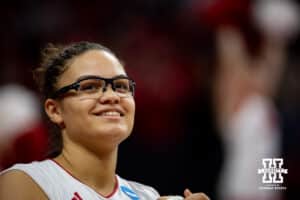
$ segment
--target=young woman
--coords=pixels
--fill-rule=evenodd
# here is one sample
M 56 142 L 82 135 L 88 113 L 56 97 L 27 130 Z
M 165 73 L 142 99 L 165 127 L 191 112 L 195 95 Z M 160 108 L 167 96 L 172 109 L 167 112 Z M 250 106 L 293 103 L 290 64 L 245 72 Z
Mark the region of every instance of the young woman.
M 120 200 L 164 199 L 168 197 L 159 197 L 158 192 L 151 187 L 138 183 L 126 180 L 115 174 L 117 158 L 118 145 L 129 136 L 133 128 L 135 108 L 134 94 L 135 82 L 128 77 L 123 66 L 110 50 L 96 43 L 80 42 L 60 48 L 52 45 L 45 49 L 42 65 L 35 72 L 35 76 L 45 97 L 44 108 L 49 118 L 60 130 L 60 134 L 56 135 L 61 143 L 58 147 L 54 158 L 28 164 L 18 164 L 3 172 L 0 177 L 0 200 L 7 200 L 46 199 L 55 200 L 99 200 L 103 199 Z M 200 193 L 191 194 L 187 189 L 184 193 L 186 199 L 197 200 L 207 199 L 204 194 Z

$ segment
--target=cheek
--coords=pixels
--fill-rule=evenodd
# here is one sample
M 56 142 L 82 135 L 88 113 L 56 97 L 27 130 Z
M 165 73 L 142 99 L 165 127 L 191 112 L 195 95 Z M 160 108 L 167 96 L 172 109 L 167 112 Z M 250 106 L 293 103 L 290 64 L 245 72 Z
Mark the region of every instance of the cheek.
M 122 104 L 123 108 L 126 109 L 127 115 L 127 117 L 126 117 L 128 121 L 128 123 L 132 126 L 133 126 L 135 114 L 135 103 L 134 99 L 126 99 Z
M 129 104 L 128 106 L 129 112 L 128 112 L 129 114 L 128 121 L 129 135 L 132 131 L 134 126 L 135 112 L 135 103 L 133 99 Z
M 82 122 L 85 117 L 86 119 L 86 113 L 89 106 L 90 105 L 84 105 L 87 103 L 82 102 L 78 103 L 74 102 L 70 102 L 64 106 L 64 107 L 63 113 L 64 121 L 66 124 L 67 125 L 72 126 Z
M 134 99 L 128 99 L 128 101 L 126 103 L 126 108 L 128 111 L 128 112 L 132 118 L 134 118 L 135 112 L 135 103 Z

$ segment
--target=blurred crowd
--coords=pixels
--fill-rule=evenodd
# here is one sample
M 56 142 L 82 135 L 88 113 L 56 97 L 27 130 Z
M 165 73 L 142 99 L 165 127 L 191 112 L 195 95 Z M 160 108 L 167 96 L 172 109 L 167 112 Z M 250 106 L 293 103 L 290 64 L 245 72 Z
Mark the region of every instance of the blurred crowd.
M 285 0 L 200 0 L 171 0 L 95 1 L 45 1 L 29 0 L 27 1 L 4 1 L 1 7 L 2 30 L 0 34 L 1 45 L 0 89 L 0 170 L 8 167 L 17 162 L 28 162 L 45 158 L 49 152 L 47 120 L 44 116 L 40 99 L 31 74 L 32 69 L 39 65 L 41 49 L 48 43 L 66 43 L 83 40 L 98 42 L 112 49 L 123 62 L 130 76 L 137 82 L 136 101 L 137 109 L 133 134 L 121 147 L 119 154 L 118 173 L 125 177 L 151 185 L 164 194 L 177 194 L 187 186 L 193 191 L 203 191 L 213 199 L 259 200 L 294 199 L 300 184 L 300 122 L 300 78 L 299 1 Z M 257 169 L 262 167 L 261 158 L 278 157 L 284 159 L 284 167 L 288 169 L 288 174 L 283 176 L 286 189 L 281 191 L 256 191 L 262 177 L 257 174 Z

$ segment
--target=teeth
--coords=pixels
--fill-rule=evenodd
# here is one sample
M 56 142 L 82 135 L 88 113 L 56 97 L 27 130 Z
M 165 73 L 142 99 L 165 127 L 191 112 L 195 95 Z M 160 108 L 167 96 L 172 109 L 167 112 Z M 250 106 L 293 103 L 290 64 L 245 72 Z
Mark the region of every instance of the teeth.
M 120 116 L 120 113 L 115 111 L 107 111 L 109 112 L 104 112 L 100 115 L 105 116 Z

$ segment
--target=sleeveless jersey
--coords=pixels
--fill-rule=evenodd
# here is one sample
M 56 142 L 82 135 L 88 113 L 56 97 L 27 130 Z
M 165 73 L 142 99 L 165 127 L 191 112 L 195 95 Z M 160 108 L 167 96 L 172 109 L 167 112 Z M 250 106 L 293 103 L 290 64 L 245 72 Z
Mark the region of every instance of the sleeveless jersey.
M 47 196 L 49 200 L 156 200 L 159 196 L 158 192 L 151 187 L 135 182 L 126 180 L 116 175 L 117 184 L 113 192 L 108 196 L 104 196 L 98 193 L 90 187 L 81 182 L 66 171 L 53 160 L 45 160 L 40 162 L 34 162 L 27 164 L 17 164 L 6 170 L 0 173 L 4 173 L 8 171 L 15 170 L 21 170 L 32 178 L 39 186 L 44 192 Z

